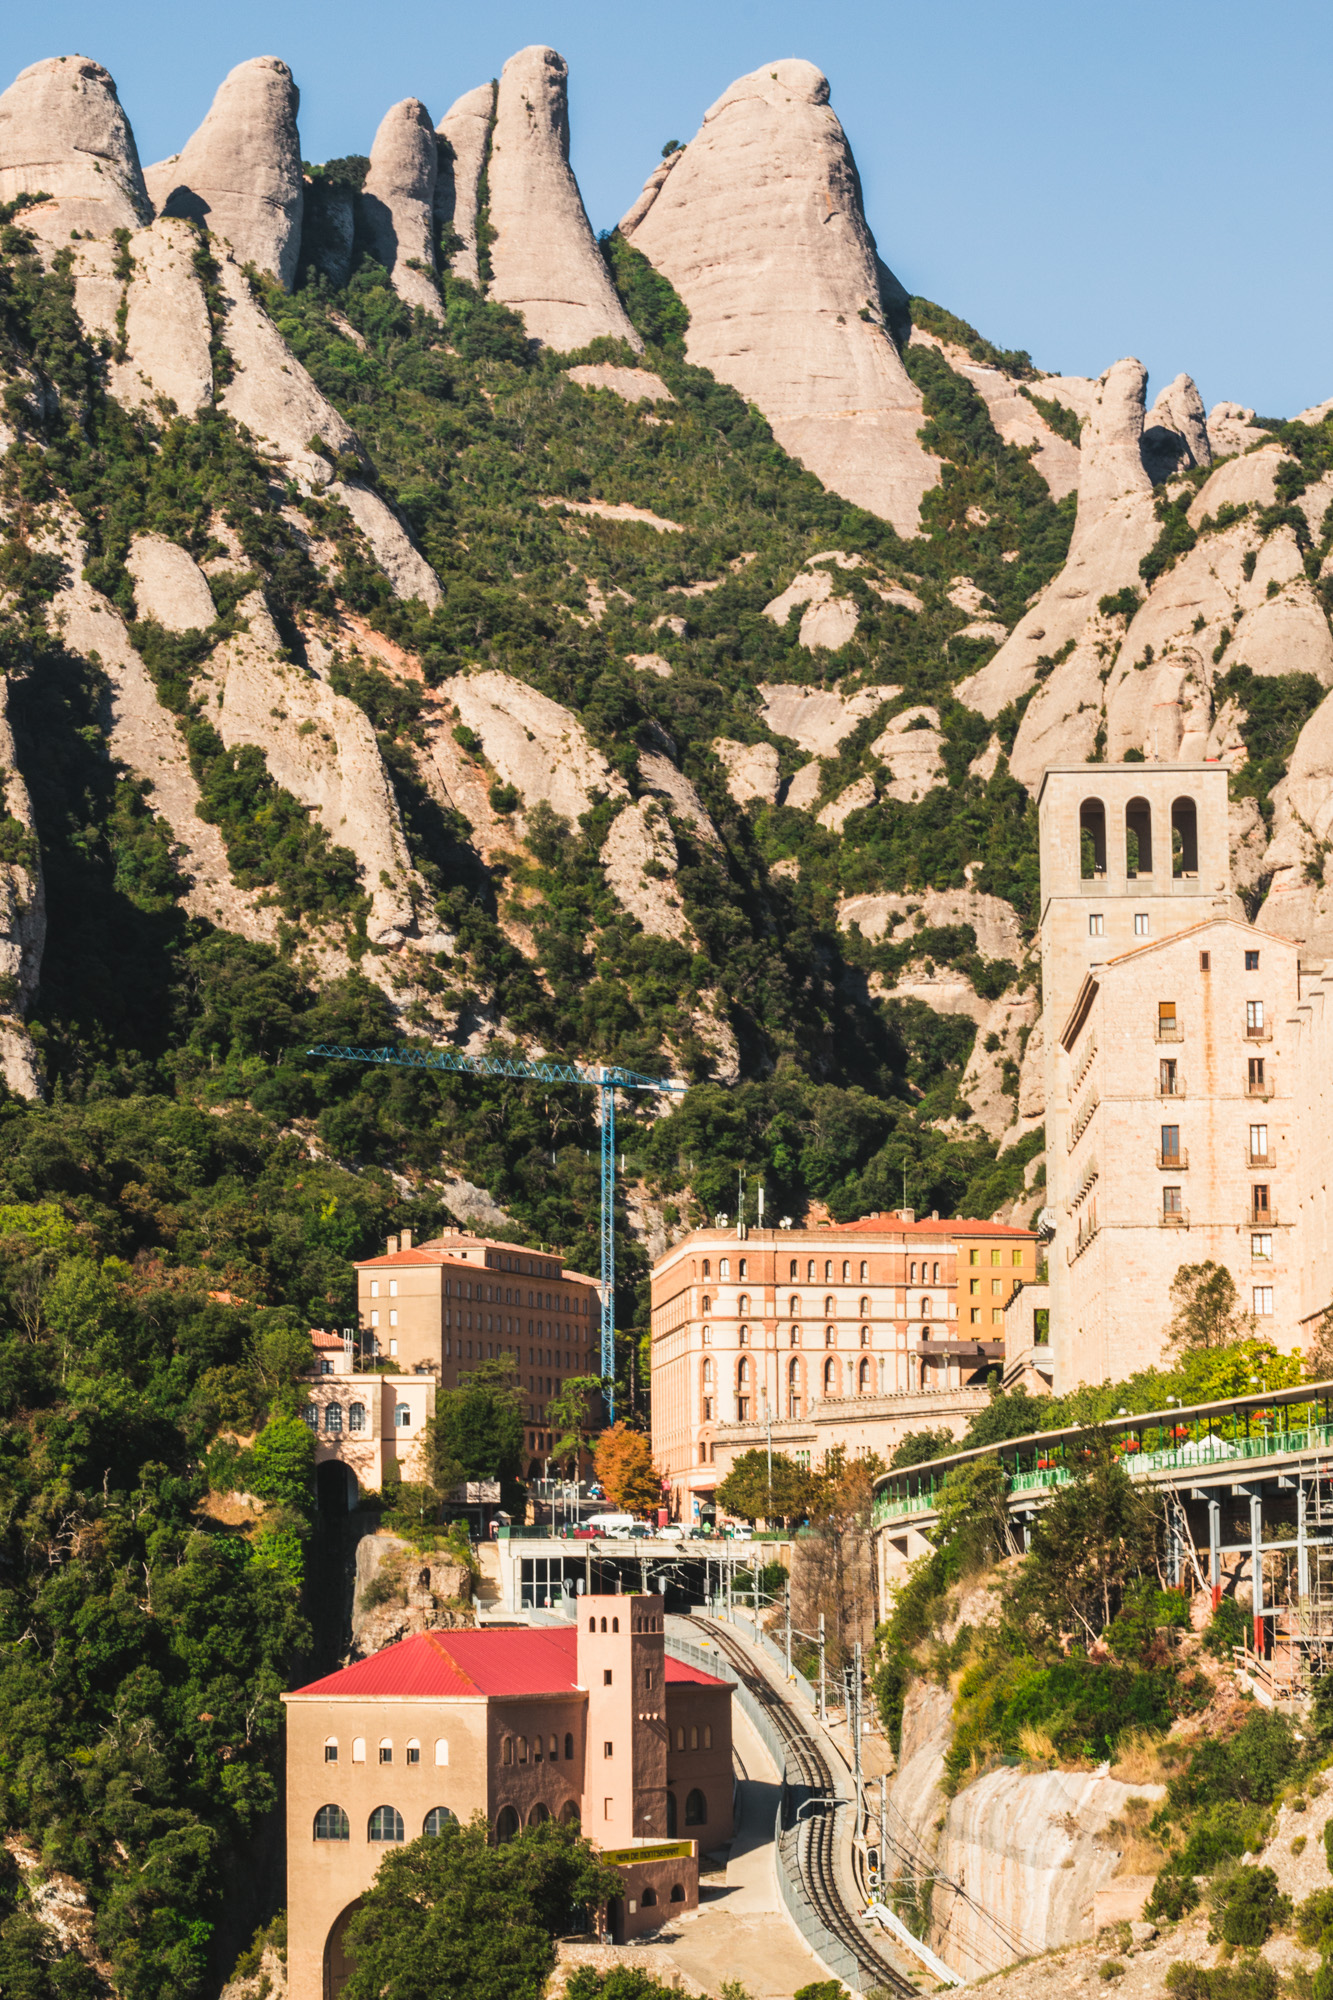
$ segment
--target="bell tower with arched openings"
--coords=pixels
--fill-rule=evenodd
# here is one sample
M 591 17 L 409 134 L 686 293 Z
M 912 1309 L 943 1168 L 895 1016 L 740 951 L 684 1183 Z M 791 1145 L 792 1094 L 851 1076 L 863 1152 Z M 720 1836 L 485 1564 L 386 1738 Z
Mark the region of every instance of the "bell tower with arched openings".
M 1230 880 L 1227 771 L 1222 765 L 1122 763 L 1048 767 L 1038 790 L 1047 1192 L 1056 1233 L 1049 1252 L 1051 1331 L 1057 1390 L 1130 1372 L 1119 1328 L 1125 1306 L 1154 1347 L 1166 1313 L 1170 1275 L 1144 1265 L 1140 1298 L 1135 1298 L 1117 1141 L 1127 1122 L 1144 1129 L 1148 1170 L 1157 1157 L 1149 1144 L 1162 1108 L 1155 1102 L 1137 1105 L 1108 1044 L 1097 1058 L 1095 1029 L 1079 1030 L 1079 1010 L 1111 961 L 1235 911 Z M 1170 1231 L 1167 1264 L 1186 1261 L 1180 1236 Z M 1154 1242 L 1164 1234 L 1155 1215 L 1144 1225 Z M 1112 1238 L 1124 1265 L 1104 1263 Z M 1153 1044 L 1144 1061 L 1161 1054 Z
M 1229 855 L 1227 770 L 1221 765 L 1123 763 L 1048 767 L 1038 790 L 1043 1014 L 1048 1080 L 1052 1054 L 1088 970 L 1152 939 L 1166 938 L 1216 915 L 1233 914 Z

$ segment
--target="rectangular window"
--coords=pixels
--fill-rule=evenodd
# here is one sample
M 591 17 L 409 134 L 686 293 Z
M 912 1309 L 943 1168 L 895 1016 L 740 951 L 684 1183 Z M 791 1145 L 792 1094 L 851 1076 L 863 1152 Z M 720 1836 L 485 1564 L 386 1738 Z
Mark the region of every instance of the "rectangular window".
M 1161 1144 L 1160 1149 L 1162 1161 L 1178 1161 L 1180 1156 L 1179 1131 L 1178 1125 L 1163 1125 L 1160 1129 Z
M 1182 1189 L 1178 1186 L 1164 1186 L 1162 1191 L 1164 1215 L 1175 1216 L 1182 1214 Z
M 1207 951 L 1201 951 L 1199 955 L 1199 964 L 1201 972 L 1208 972 L 1210 969 L 1210 953 Z
M 420 1749 L 418 1745 L 408 1744 L 406 1752 L 406 1760 L 409 1765 L 420 1764 Z
M 1149 936 L 1149 913 L 1135 913 L 1134 920 L 1134 935 L 1141 937 Z
M 969 1281 L 969 1290 L 972 1295 L 977 1295 L 980 1290 L 980 1282 L 979 1278 L 974 1278 Z
M 994 1279 L 991 1283 L 991 1290 L 992 1296 L 1000 1296 L 1002 1292 L 1002 1280 L 998 1279 Z
M 738 1402 L 738 1421 L 744 1422 L 749 1420 L 749 1411 L 750 1405 L 748 1397 L 739 1397 Z
M 992 1249 L 990 1256 L 991 1267 L 1000 1266 L 1002 1253 L 997 1249 Z
M 604 1669 L 604 1686 L 608 1686 L 612 1685 L 612 1669 Z
M 1267 1217 L 1270 1212 L 1269 1189 L 1268 1184 L 1252 1184 L 1252 1212 L 1255 1217 Z
M 390 1311 L 389 1318 L 389 1322 L 390 1326 L 398 1326 L 398 1314 L 396 1309 Z
M 394 1297 L 398 1296 L 398 1281 L 392 1278 L 389 1282 L 389 1296 Z
M 379 1280 L 372 1280 L 370 1287 L 370 1295 L 373 1297 L 379 1297 Z
M 1251 1094 L 1261 1093 L 1265 1087 L 1265 1058 L 1249 1058 L 1248 1063 L 1248 1089 Z
M 604 1758 L 609 1759 L 613 1756 L 613 1743 L 610 1741 L 604 1741 Z
M 1262 1000 L 1246 1001 L 1246 1027 L 1247 1033 L 1262 1031 L 1264 1024 L 1264 1005 Z
M 1011 1253 L 1011 1264 L 1016 1267 L 1021 1267 L 1024 1255 L 1023 1249 L 1014 1249 Z
M 1159 1034 L 1165 1033 L 1174 1034 L 1177 1027 L 1177 1012 L 1176 1003 L 1169 1001 L 1158 1001 L 1158 1030 Z
M 324 1759 L 326 1763 L 336 1763 L 338 1760 L 338 1747 L 336 1743 L 326 1743 L 324 1747 Z
M 1089 914 L 1089 936 L 1094 937 L 1104 937 L 1104 916 L 1100 914 Z
M 1254 1286 L 1253 1291 L 1253 1310 L 1256 1316 L 1271 1316 L 1274 1310 L 1273 1301 L 1273 1288 L 1269 1286 Z
M 1251 1124 L 1249 1128 L 1249 1148 L 1252 1159 L 1266 1158 L 1268 1151 L 1268 1128 L 1266 1124 Z
M 992 1323 L 995 1325 L 1003 1325 L 1003 1319 L 1004 1317 L 1002 1309 L 996 1308 L 992 1308 Z
M 1246 950 L 1244 956 L 1245 970 L 1252 971 L 1259 969 L 1259 950 Z
M 370 1317 L 372 1329 L 379 1327 L 379 1315 L 378 1311 L 372 1311 Z
M 1252 1258 L 1259 1260 L 1272 1260 L 1272 1235 L 1266 1234 L 1253 1234 L 1251 1239 L 1252 1251 Z
M 398 1344 L 397 1340 L 391 1338 L 389 1344 L 389 1353 L 391 1358 L 396 1358 L 398 1353 Z
M 980 1262 L 980 1253 L 978 1249 L 974 1248 L 969 1251 L 969 1261 L 970 1265 L 975 1266 Z
M 1165 1096 L 1177 1094 L 1177 1063 L 1175 1059 L 1162 1059 L 1159 1063 L 1159 1094 Z
M 975 1324 L 979 1324 L 981 1319 L 981 1308 L 970 1308 L 970 1323 Z

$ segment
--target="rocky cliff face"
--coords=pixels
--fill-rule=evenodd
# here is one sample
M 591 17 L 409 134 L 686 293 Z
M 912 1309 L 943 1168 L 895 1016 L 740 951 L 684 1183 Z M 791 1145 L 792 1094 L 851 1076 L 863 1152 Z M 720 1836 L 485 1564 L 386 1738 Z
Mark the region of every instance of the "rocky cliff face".
M 553 49 L 535 45 L 510 58 L 501 72 L 488 165 L 490 223 L 496 234 L 491 250 L 493 270 L 492 295 L 522 313 L 530 337 L 557 350 L 574 350 L 605 334 L 624 339 L 637 349 L 642 345 L 618 298 L 591 231 L 569 160 L 567 65 Z
M 299 95 L 289 67 L 274 57 L 260 57 L 236 66 L 221 85 L 206 118 L 180 153 L 150 168 L 145 176 L 157 213 L 204 222 L 211 233 L 230 248 L 239 264 L 251 263 L 289 287 L 295 277 L 299 252 L 303 190 L 297 122 Z
M 450 258 L 450 268 L 457 276 L 479 289 L 482 283 L 479 262 L 478 231 L 479 191 L 490 148 L 496 96 L 496 87 L 488 83 L 462 95 L 450 108 L 438 128 L 440 146 L 436 198 L 437 225 L 460 239 Z
M 657 169 L 639 202 L 621 222 L 622 233 L 669 279 L 691 312 L 687 352 L 763 410 L 780 442 L 834 491 L 890 521 L 905 535 L 916 530 L 921 496 L 939 477 L 939 464 L 920 445 L 921 402 L 888 332 L 875 243 L 865 220 L 857 171 L 822 74 L 809 62 L 786 59 L 738 79 L 706 112 L 702 128 L 666 174 Z
M 388 110 L 377 132 L 360 201 L 362 224 L 370 249 L 389 273 L 395 291 L 408 303 L 442 318 L 441 300 L 434 280 L 435 258 L 434 236 L 437 174 L 437 141 L 430 115 L 419 99 L 405 99 Z
M 54 204 L 30 210 L 30 224 L 57 243 L 67 243 L 75 232 L 106 236 L 118 228 L 136 229 L 150 218 L 151 209 L 133 137 L 110 74 L 97 63 L 78 56 L 45 59 L 26 68 L 0 98 L 0 202 L 10 202 L 19 194 L 52 196 Z

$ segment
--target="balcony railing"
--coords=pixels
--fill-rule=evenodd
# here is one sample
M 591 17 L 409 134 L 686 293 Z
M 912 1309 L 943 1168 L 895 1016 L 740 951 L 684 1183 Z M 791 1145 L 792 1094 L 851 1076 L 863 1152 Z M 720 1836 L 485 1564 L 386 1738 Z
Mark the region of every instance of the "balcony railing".
M 1158 1152 L 1155 1157 L 1158 1169 L 1173 1171 L 1184 1171 L 1188 1169 L 1188 1149 L 1181 1149 L 1174 1153 Z
M 1252 1026 L 1247 1024 L 1244 1031 L 1244 1039 L 1248 1042 L 1269 1042 L 1272 1038 L 1272 1029 L 1267 1026 Z
M 1270 1100 L 1275 1094 L 1275 1082 L 1270 1078 L 1254 1082 L 1247 1082 L 1245 1094 L 1250 1099 Z
M 1186 1208 L 1176 1211 L 1163 1211 L 1158 1218 L 1160 1226 L 1172 1228 L 1189 1228 L 1189 1212 Z
M 1266 1150 L 1259 1152 L 1247 1147 L 1246 1154 L 1246 1163 L 1249 1168 L 1260 1169 L 1275 1167 L 1277 1163 L 1278 1153 L 1276 1147 L 1270 1145 Z
M 1279 1222 L 1279 1213 L 1275 1208 L 1258 1211 L 1252 1210 L 1245 1215 L 1244 1227 L 1260 1230 L 1268 1230 Z
M 1157 1078 L 1156 1095 L 1160 1098 L 1180 1098 L 1186 1095 L 1186 1086 L 1184 1077 L 1178 1073 L 1170 1078 Z
M 1178 1021 L 1164 1021 L 1160 1019 L 1156 1022 L 1155 1040 L 1159 1043 L 1178 1043 L 1183 1041 L 1183 1027 Z

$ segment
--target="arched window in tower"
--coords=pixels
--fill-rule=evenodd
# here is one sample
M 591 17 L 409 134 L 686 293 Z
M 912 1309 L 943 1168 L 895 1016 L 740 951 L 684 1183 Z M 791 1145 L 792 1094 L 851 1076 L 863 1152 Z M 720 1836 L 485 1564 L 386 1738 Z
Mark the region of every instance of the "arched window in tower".
M 793 1294 L 789 1299 L 789 1306 L 788 1308 L 789 1316 L 793 1318 L 800 1318 L 802 1310 L 800 1298 Z
M 741 1293 L 738 1298 L 737 1305 L 738 1317 L 745 1318 L 748 1314 L 749 1304 L 748 1295 Z
M 858 1380 L 858 1389 L 861 1394 L 868 1393 L 871 1387 L 871 1364 L 868 1358 L 863 1358 L 860 1364 Z
M 799 1325 L 793 1324 L 790 1329 L 789 1344 L 793 1349 L 801 1345 L 801 1330 Z
M 830 1396 L 836 1393 L 836 1361 L 832 1358 L 828 1358 L 825 1363 L 823 1376 L 824 1394 Z
M 871 1340 L 871 1328 L 867 1325 L 863 1325 L 860 1329 L 860 1344 L 863 1348 L 869 1347 Z
M 1095 798 L 1084 801 L 1080 808 L 1080 874 L 1082 879 L 1093 879 L 1106 876 L 1106 818 L 1104 804 Z
M 832 1325 L 827 1325 L 825 1332 L 825 1343 L 826 1347 L 834 1347 L 837 1343 L 837 1339 L 836 1328 Z
M 702 1310 L 704 1315 L 708 1315 L 711 1311 L 712 1304 L 710 1295 L 705 1294 L 702 1299 Z
M 835 1317 L 836 1313 L 836 1302 L 833 1296 L 825 1296 L 824 1305 L 824 1313 L 827 1318 Z
M 860 1266 L 860 1279 L 863 1283 L 868 1280 L 869 1273 L 868 1266 L 868 1260 L 862 1260 Z
M 1182 797 L 1173 802 L 1171 814 L 1172 844 L 1172 873 L 1175 878 L 1198 876 L 1197 810 L 1193 799 Z
M 814 1259 L 810 1259 L 807 1263 L 807 1277 L 808 1281 L 813 1282 L 816 1277 L 816 1263 Z
M 924 1297 L 921 1303 L 921 1317 L 924 1319 L 932 1316 L 932 1300 L 928 1297 Z
M 868 1317 L 871 1313 L 871 1302 L 868 1296 L 862 1296 L 859 1301 L 859 1312 L 862 1317 Z
M 750 1370 L 748 1358 L 742 1358 L 738 1364 L 737 1377 L 738 1388 L 744 1389 L 748 1386 L 750 1378 Z
M 711 1274 L 711 1264 L 709 1259 L 704 1259 L 702 1265 L 702 1275 L 707 1279 Z
M 850 1260 L 843 1260 L 842 1269 L 842 1278 L 844 1282 L 850 1280 L 851 1270 Z
M 834 1274 L 834 1265 L 832 1260 L 825 1260 L 824 1273 L 825 1281 L 831 1281 Z
M 703 1366 L 703 1383 L 706 1388 L 711 1388 L 713 1383 L 713 1365 L 711 1359 L 705 1359 Z
M 1149 800 L 1139 797 L 1129 801 L 1125 811 L 1126 872 L 1128 879 L 1153 875 L 1152 815 Z
M 749 1343 L 749 1330 L 747 1326 L 743 1325 L 738 1330 L 738 1345 L 745 1348 Z

